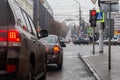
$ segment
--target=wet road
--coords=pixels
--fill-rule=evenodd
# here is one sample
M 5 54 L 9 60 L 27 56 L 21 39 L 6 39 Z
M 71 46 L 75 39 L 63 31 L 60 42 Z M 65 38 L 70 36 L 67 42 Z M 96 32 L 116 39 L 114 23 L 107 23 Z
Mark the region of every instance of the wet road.
M 80 46 L 78 45 L 74 46 L 76 45 L 71 44 L 67 44 L 67 46 L 68 47 L 64 48 L 64 54 L 63 67 L 61 71 L 58 71 L 56 67 L 56 65 L 48 65 L 48 67 L 47 80 L 95 80 L 95 79 L 91 73 L 87 68 L 86 66 L 79 57 L 78 53 L 80 52 Z

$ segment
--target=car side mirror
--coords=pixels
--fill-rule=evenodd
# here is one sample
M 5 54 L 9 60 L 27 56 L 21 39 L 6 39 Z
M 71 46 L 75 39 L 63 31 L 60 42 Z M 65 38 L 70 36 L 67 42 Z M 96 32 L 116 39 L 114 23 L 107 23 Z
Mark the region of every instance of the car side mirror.
M 66 47 L 66 46 L 65 42 L 60 42 L 61 47 Z
M 46 30 L 40 30 L 40 33 L 38 33 L 38 38 L 43 38 L 48 36 L 48 31 Z

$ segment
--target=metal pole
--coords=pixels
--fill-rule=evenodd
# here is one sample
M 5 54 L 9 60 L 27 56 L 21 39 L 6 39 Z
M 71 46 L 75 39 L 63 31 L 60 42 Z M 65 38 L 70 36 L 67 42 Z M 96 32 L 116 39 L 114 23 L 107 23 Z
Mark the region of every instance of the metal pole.
M 80 33 L 82 29 L 81 24 L 81 8 L 80 4 L 77 0 L 73 0 L 79 5 L 79 35 L 80 37 Z
M 81 17 L 80 16 L 81 16 L 80 12 L 81 14 L 80 7 L 80 3 L 79 5 L 79 38 L 81 34 Z
M 99 53 L 103 53 L 103 25 L 100 25 L 104 23 L 102 23 L 100 24 L 99 33 Z
M 110 7 L 109 12 L 109 50 L 108 63 L 108 69 L 111 70 L 111 1 L 109 1 L 109 9 Z
M 95 27 L 93 27 L 93 54 L 95 54 L 95 40 L 94 35 L 95 31 Z
M 80 31 L 82 31 L 81 22 L 81 7 L 79 3 L 79 23 Z

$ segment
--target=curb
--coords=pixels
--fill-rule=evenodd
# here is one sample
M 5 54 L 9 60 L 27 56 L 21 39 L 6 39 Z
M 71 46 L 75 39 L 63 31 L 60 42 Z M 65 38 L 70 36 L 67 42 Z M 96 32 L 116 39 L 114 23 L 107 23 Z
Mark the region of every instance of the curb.
M 83 62 L 87 65 L 88 69 L 93 73 L 94 77 L 98 80 L 103 80 L 103 78 L 101 78 L 94 68 L 93 69 L 92 65 L 89 64 L 88 60 L 79 53 L 78 53 L 80 58 L 81 58 Z

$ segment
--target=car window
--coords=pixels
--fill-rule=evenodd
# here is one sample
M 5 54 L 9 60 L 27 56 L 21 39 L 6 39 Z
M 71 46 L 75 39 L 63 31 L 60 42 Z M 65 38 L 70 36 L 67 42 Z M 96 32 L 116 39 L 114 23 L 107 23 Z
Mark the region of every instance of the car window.
M 26 22 L 22 14 L 21 10 L 17 4 L 15 3 L 13 3 L 13 7 L 17 17 L 17 22 L 20 26 L 21 27 L 24 29 L 26 27 L 26 29 L 27 29 L 26 25 L 27 26 L 25 22 Z
M 118 38 L 113 38 L 116 39 Z
M 28 16 L 29 22 L 30 23 L 33 33 L 33 35 L 37 36 L 37 33 L 35 27 L 31 18 L 29 17 Z
M 25 19 L 27 26 L 26 26 L 29 33 L 32 33 L 31 25 L 30 25 L 27 14 L 22 10 L 23 15 Z
M 48 43 L 58 43 L 58 42 L 55 37 L 51 36 L 47 36 L 49 37 L 43 38 L 41 39 Z

